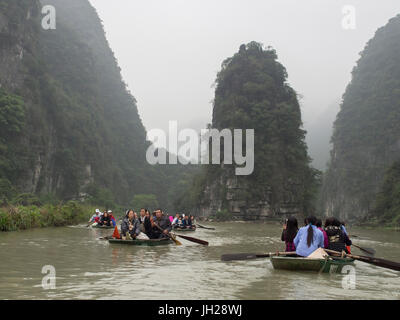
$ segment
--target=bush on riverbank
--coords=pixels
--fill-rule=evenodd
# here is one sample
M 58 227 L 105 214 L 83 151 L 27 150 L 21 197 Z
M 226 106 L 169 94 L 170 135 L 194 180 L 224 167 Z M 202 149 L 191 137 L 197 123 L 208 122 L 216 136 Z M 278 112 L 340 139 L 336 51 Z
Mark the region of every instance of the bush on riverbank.
M 34 228 L 57 226 L 62 226 L 76 224 L 88 220 L 91 215 L 95 210 L 90 206 L 73 201 L 66 202 L 68 203 L 55 205 L 49 204 L 39 207 L 35 205 L 23 206 L 15 206 L 11 205 L 6 207 L 0 208 L 0 231 L 13 231 Z

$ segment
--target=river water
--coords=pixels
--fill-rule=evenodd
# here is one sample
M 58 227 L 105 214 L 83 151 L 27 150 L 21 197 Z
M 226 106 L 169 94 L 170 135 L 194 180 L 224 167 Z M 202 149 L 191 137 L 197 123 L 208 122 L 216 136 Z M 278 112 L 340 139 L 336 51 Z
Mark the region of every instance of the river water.
M 83 226 L 39 229 L 18 232 L 0 233 L 0 299 L 220 299 L 400 299 L 400 273 L 360 262 L 356 262 L 355 289 L 349 289 L 343 286 L 343 275 L 320 274 L 316 273 L 274 270 L 269 259 L 227 262 L 221 262 L 220 257 L 223 253 L 283 251 L 284 246 L 280 239 L 281 227 L 276 224 L 232 222 L 207 224 L 216 228 L 216 231 L 201 229 L 187 235 L 209 241 L 210 245 L 206 247 L 181 239 L 182 246 L 141 247 L 112 244 L 97 238 L 112 234 L 112 230 L 87 229 Z M 400 232 L 372 229 L 348 228 L 349 234 L 358 236 L 352 240 L 358 245 L 375 249 L 377 257 L 400 261 Z M 56 289 L 44 290 L 42 286 L 42 268 L 46 265 L 54 266 L 56 273 Z M 360 253 L 355 247 L 352 253 Z

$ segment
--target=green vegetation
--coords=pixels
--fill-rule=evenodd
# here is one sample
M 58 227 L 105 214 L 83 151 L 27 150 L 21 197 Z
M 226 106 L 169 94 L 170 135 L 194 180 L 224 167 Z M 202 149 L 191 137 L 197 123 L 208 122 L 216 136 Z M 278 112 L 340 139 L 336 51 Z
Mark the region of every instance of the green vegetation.
M 277 53 L 271 48 L 264 49 L 260 43 L 253 42 L 241 46 L 238 53 L 223 62 L 221 71 L 217 74 L 213 114 L 212 128 L 221 129 L 255 129 L 255 165 L 254 172 L 248 176 L 234 176 L 235 165 L 210 165 L 196 178 L 193 188 L 187 191 L 184 197 L 195 207 L 207 206 L 210 201 L 210 197 L 216 198 L 222 202 L 223 209 L 230 210 L 227 196 L 229 180 L 234 181 L 240 190 L 233 195 L 235 199 L 246 203 L 246 207 L 255 206 L 261 201 L 269 203 L 275 212 L 279 213 L 282 204 L 289 203 L 297 207 L 299 211 L 306 212 L 312 211 L 318 185 L 319 171 L 311 168 L 305 141 L 305 132 L 302 128 L 301 113 L 296 93 L 287 82 L 287 73 L 285 69 L 278 61 Z M 204 190 L 212 186 L 216 186 L 211 193 Z M 182 207 L 188 207 L 187 203 L 182 202 Z
M 352 73 L 352 79 L 346 90 L 341 107 L 334 125 L 334 132 L 332 138 L 333 148 L 328 170 L 325 175 L 322 196 L 323 210 L 330 215 L 340 216 L 347 219 L 356 219 L 370 215 L 375 205 L 376 196 L 383 181 L 385 170 L 399 159 L 400 110 L 400 15 L 390 20 L 388 24 L 377 31 L 373 39 L 369 41 Z M 386 208 L 380 214 L 387 214 Z
M 138 194 L 136 195 L 135 195 L 131 203 L 132 208 L 137 211 L 141 209 L 141 208 L 145 208 L 150 210 L 154 210 L 158 208 L 159 204 L 157 199 L 155 195 L 151 194 Z
M 88 220 L 94 211 L 93 207 L 72 201 L 65 204 L 53 205 L 49 204 L 39 207 L 34 205 L 24 206 L 9 206 L 0 208 L 0 231 L 13 231 L 34 228 L 57 226 L 63 226 L 80 223 Z
M 375 207 L 373 211 L 376 218 L 377 216 L 378 222 L 387 225 L 400 227 L 400 161 L 396 161 L 386 172 L 383 184 L 381 191 L 377 195 Z
M 20 46 L 24 48 L 22 63 L 14 66 L 16 72 L 0 79 L 0 113 L 0 203 L 11 203 L 16 194 L 25 193 L 32 194 L 39 198 L 48 197 L 57 200 L 85 199 L 94 204 L 110 208 L 118 204 L 128 206 L 135 194 L 155 194 L 161 207 L 172 209 L 172 201 L 177 194 L 173 190 L 188 169 L 183 166 L 150 166 L 144 157 L 149 143 L 146 139 L 146 132 L 138 113 L 136 101 L 122 80 L 120 69 L 106 39 L 101 21 L 95 10 L 87 0 L 47 0 L 46 3 L 57 7 L 57 30 L 45 31 L 40 28 L 40 2 L 36 0 L 7 1 L 0 0 L 0 6 L 7 28 L 3 28 L 0 40 L 5 58 L 0 63 L 0 70 L 5 63 L 15 64 L 15 53 Z

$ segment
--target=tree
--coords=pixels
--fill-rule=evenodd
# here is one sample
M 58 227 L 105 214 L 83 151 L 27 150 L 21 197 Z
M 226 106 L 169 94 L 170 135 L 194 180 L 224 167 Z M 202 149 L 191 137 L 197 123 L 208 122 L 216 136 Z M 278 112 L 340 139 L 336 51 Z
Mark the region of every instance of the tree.
M 145 208 L 151 210 L 151 209 L 155 209 L 159 206 L 157 198 L 154 194 L 138 194 L 133 197 L 131 204 L 131 206 L 136 210 L 140 210 L 141 208 Z

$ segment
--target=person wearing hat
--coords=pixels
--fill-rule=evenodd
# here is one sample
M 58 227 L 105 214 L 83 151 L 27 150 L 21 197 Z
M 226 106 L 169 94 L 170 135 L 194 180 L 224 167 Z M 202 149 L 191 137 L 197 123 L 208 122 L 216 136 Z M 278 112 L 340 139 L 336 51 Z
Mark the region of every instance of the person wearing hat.
M 99 213 L 100 215 L 100 211 L 101 210 L 97 209 L 96 208 L 95 213 L 90 219 L 88 222 L 90 223 L 94 223 L 95 221 L 97 224 L 100 218 Z
M 113 226 L 115 227 L 116 225 L 116 220 L 114 216 L 113 217 L 113 213 L 112 210 L 108 210 L 108 214 L 111 220 Z

